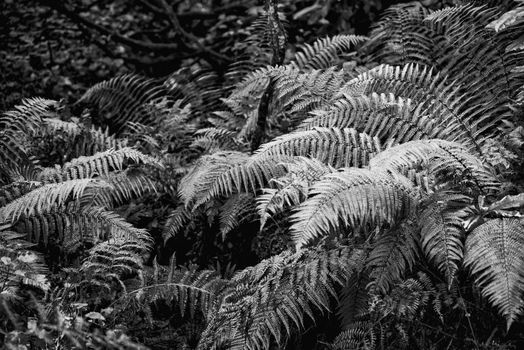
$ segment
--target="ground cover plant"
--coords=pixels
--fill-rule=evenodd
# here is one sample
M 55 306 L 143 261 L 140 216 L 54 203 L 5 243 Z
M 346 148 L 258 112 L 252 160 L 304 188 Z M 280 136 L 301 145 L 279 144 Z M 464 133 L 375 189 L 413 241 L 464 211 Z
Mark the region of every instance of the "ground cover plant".
M 516 349 L 524 345 L 524 180 L 524 43 L 524 4 L 520 1 L 411 2 L 394 4 L 384 10 L 367 35 L 356 34 L 340 23 L 324 27 L 330 35 L 297 37 L 298 27 L 325 21 L 344 4 L 327 1 L 305 2 L 301 5 L 270 0 L 249 8 L 251 19 L 238 22 L 227 45 L 213 45 L 180 26 L 181 4 L 160 0 L 143 2 L 165 13 L 167 23 L 182 35 L 186 50 L 198 52 L 192 60 L 173 59 L 180 69 L 161 77 L 127 72 L 96 83 L 77 96 L 57 100 L 29 95 L 0 115 L 0 338 L 7 349 Z M 44 0 L 44 4 L 72 16 L 67 6 Z M 233 25 L 222 17 L 219 33 Z

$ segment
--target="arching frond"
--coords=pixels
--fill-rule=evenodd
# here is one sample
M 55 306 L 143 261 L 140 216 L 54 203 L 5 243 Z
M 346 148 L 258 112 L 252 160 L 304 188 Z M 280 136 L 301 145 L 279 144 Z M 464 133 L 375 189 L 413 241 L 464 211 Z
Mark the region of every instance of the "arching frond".
M 195 134 L 195 138 L 190 147 L 198 147 L 204 149 L 205 152 L 213 153 L 219 151 L 233 150 L 237 150 L 239 147 L 238 141 L 235 138 L 235 133 L 231 131 L 226 129 L 216 128 L 204 128 L 198 130 Z
M 67 253 L 73 253 L 86 244 L 96 244 L 111 238 L 140 240 L 144 242 L 144 246 L 150 245 L 150 239 L 146 231 L 134 227 L 117 214 L 99 207 L 82 209 L 76 202 L 69 205 L 55 206 L 44 214 L 36 214 L 32 216 L 23 218 L 15 227 L 16 230 L 24 234 L 27 241 L 47 246 L 51 242 L 57 243 Z
M 354 321 L 368 312 L 370 296 L 367 290 L 367 286 L 370 281 L 368 273 L 365 271 L 357 271 L 352 275 L 347 284 L 342 291 L 341 294 L 339 305 L 337 312 L 338 316 L 341 320 L 342 328 L 349 328 Z
M 524 243 L 524 226 L 521 220 L 506 218 L 491 219 L 476 228 L 468 236 L 466 240 L 464 264 L 469 267 L 475 279 L 475 283 L 481 288 L 482 295 L 488 299 L 500 312 L 506 319 L 508 329 L 523 311 L 524 303 L 522 296 L 524 292 L 524 255 L 522 255 L 522 247 Z
M 378 139 L 363 133 L 358 133 L 355 129 L 347 128 L 323 128 L 319 127 L 311 130 L 301 131 L 287 134 L 279 137 L 272 141 L 261 146 L 254 158 L 263 158 L 287 156 L 304 156 L 317 159 L 336 168 L 353 166 L 358 167 L 366 166 L 371 158 L 376 154 L 382 150 Z
M 165 99 L 169 99 L 169 91 L 158 82 L 152 79 L 148 79 L 134 74 L 127 74 L 99 83 L 88 89 L 80 99 L 76 102 L 77 104 L 93 106 L 97 108 L 100 113 L 103 113 L 104 122 L 110 125 L 114 131 L 120 132 L 126 122 L 154 123 L 159 110 L 155 105 Z
M 0 209 L 0 222 L 16 222 L 22 216 L 28 217 L 37 214 L 43 214 L 49 211 L 56 205 L 60 206 L 71 200 L 77 200 L 81 198 L 86 190 L 90 188 L 95 188 L 110 187 L 109 183 L 96 179 L 77 179 L 54 184 L 46 184 L 28 193 L 21 197 L 16 199 Z
M 419 3 L 412 2 L 410 3 L 394 5 L 385 10 L 381 19 L 374 27 L 370 34 L 370 39 L 366 46 L 370 52 L 372 57 L 378 61 L 382 61 L 391 64 L 403 64 L 415 62 L 427 65 L 431 65 L 436 58 L 435 51 L 436 44 L 435 35 L 427 28 L 422 24 L 429 11 Z
M 373 248 L 369 254 L 366 264 L 371 270 L 369 276 L 371 281 L 368 286 L 374 293 L 387 294 L 394 283 L 400 282 L 405 275 L 413 266 L 418 256 L 418 249 L 419 233 L 417 227 L 409 222 L 409 218 L 407 222 L 401 222 L 395 227 L 380 235 L 374 244 Z
M 218 177 L 228 170 L 246 162 L 249 156 L 244 153 L 223 151 L 201 157 L 195 164 L 192 170 L 181 180 L 179 188 L 179 193 L 186 206 L 193 204 L 202 197 L 202 193 L 210 187 Z
M 52 109 L 56 108 L 58 104 L 56 101 L 39 98 L 33 98 L 31 99 L 24 99 L 20 105 L 15 106 L 13 110 L 0 114 L 0 162 L 2 165 L 0 168 L 0 175 L 8 175 L 8 171 L 19 167 L 25 164 L 31 164 L 28 153 L 28 137 L 37 131 L 39 126 L 42 124 L 44 118 L 50 114 Z
M 55 181 L 57 182 L 78 179 L 84 179 L 99 176 L 108 177 L 111 171 L 118 170 L 123 170 L 123 167 L 131 162 L 135 164 L 144 164 L 153 165 L 162 168 L 162 164 L 156 159 L 132 148 L 128 147 L 124 147 L 117 150 L 112 149 L 98 153 L 92 156 L 76 158 L 70 162 L 66 163 L 63 167 L 55 169 L 46 169 L 40 174 L 39 178 L 44 181 L 48 182 Z
M 114 172 L 103 178 L 106 182 L 110 184 L 111 188 L 103 191 L 99 191 L 92 197 L 92 205 L 109 208 L 113 208 L 126 203 L 135 198 L 139 198 L 148 193 L 155 193 L 157 190 L 157 185 L 148 177 L 139 173 L 135 173 L 132 171 L 125 170 L 118 172 Z
M 498 116 L 494 115 L 479 119 L 473 116 L 466 106 L 469 101 L 465 95 L 460 92 L 460 85 L 455 84 L 440 73 L 435 73 L 434 69 L 413 64 L 408 64 L 402 67 L 383 65 L 377 67 L 364 73 L 347 83 L 347 85 L 357 87 L 365 94 L 376 93 L 391 93 L 397 96 L 411 99 L 417 104 L 422 104 L 420 108 L 423 114 L 429 115 L 434 121 L 436 127 L 448 129 L 450 133 L 447 139 L 461 142 L 482 155 L 482 145 L 499 121 Z
M 164 243 L 171 238 L 176 237 L 181 230 L 185 227 L 192 218 L 194 213 L 185 206 L 181 205 L 176 208 L 170 215 L 167 220 L 164 227 L 163 234 Z
M 163 276 L 153 283 L 134 290 L 121 297 L 118 302 L 123 304 L 131 298 L 133 298 L 145 308 L 149 308 L 152 303 L 159 300 L 163 301 L 169 304 L 173 302 L 178 304 L 181 316 L 184 316 L 187 312 L 193 318 L 199 310 L 206 317 L 210 309 L 216 301 L 221 291 L 229 284 L 228 281 L 221 279 L 219 274 L 215 271 L 207 270 L 196 270 L 195 268 L 183 269 L 177 269 L 175 263 L 175 259 L 171 259 L 171 263 L 167 272 L 167 276 Z M 161 267 L 155 262 L 154 268 L 158 270 Z
M 389 171 L 400 172 L 422 165 L 428 166 L 429 174 L 436 177 L 439 182 L 455 182 L 464 185 L 482 193 L 488 193 L 499 188 L 500 182 L 490 169 L 479 159 L 470 153 L 462 145 L 452 142 L 441 140 L 421 140 L 409 142 L 386 149 L 370 160 L 370 169 L 388 169 Z
M 346 128 L 353 128 L 361 132 L 380 139 L 382 144 L 401 143 L 407 142 L 412 140 L 438 138 L 453 140 L 455 130 L 449 129 L 447 124 L 437 125 L 437 121 L 430 115 L 424 113 L 423 104 L 415 105 L 410 99 L 406 99 L 392 95 L 371 93 L 370 95 L 352 96 L 346 94 L 341 98 L 329 109 L 316 112 L 312 112 L 313 116 L 303 121 L 299 126 L 299 130 L 309 129 L 315 126 Z
M 342 332 L 336 337 L 332 345 L 333 349 L 340 350 L 352 350 L 356 349 L 360 350 L 371 349 L 375 349 L 377 341 L 377 336 L 375 328 L 372 322 L 368 321 L 359 321 L 351 324 Z
M 312 188 L 310 198 L 303 203 L 292 217 L 293 224 L 291 231 L 296 246 L 301 247 L 314 238 L 333 232 L 338 232 L 341 227 L 348 227 L 355 231 L 368 227 L 373 227 L 385 225 L 393 225 L 414 212 L 418 202 L 417 197 L 407 179 L 378 171 L 371 171 L 367 169 L 350 168 L 338 173 L 327 174 L 317 183 Z
M 320 313 L 329 309 L 330 299 L 334 294 L 333 286 L 342 284 L 354 270 L 354 266 L 361 264 L 362 252 L 344 248 L 328 251 L 316 250 L 293 253 L 288 251 L 263 261 L 257 265 L 244 270 L 233 278 L 236 287 L 225 291 L 221 304 L 217 305 L 216 310 L 211 310 L 207 327 L 203 333 L 198 349 L 206 349 L 210 347 L 226 346 L 232 349 L 267 349 L 272 339 L 280 345 L 286 335 L 290 335 L 292 329 L 303 329 L 305 316 L 314 320 Z
M 348 51 L 352 47 L 354 47 L 363 42 L 368 38 L 362 36 L 352 35 L 335 35 L 335 36 L 318 39 L 312 44 L 305 44 L 299 48 L 300 52 L 296 53 L 294 61 L 290 64 L 296 65 L 300 69 L 325 69 L 330 67 L 337 63 L 336 61 L 341 53 Z
M 446 278 L 447 283 L 451 285 L 460 266 L 463 258 L 464 250 L 463 244 L 465 235 L 464 228 L 464 221 L 466 213 L 462 209 L 469 203 L 468 198 L 462 195 L 450 193 L 438 193 L 431 196 L 427 199 L 419 218 L 421 234 L 421 247 L 428 260 L 433 263 Z
M 276 184 L 276 188 L 262 188 L 263 194 L 257 197 L 257 209 L 260 217 L 261 231 L 268 218 L 282 212 L 286 207 L 298 205 L 308 197 L 309 187 L 327 173 L 333 172 L 336 170 L 315 159 L 311 159 L 303 157 L 298 157 L 291 162 L 282 162 L 287 169 L 287 174 L 277 179 L 273 179 L 269 182 Z
M 255 201 L 253 195 L 248 193 L 240 193 L 230 197 L 220 209 L 219 222 L 220 228 L 220 232 L 223 238 L 231 231 L 237 227 L 242 223 L 255 220 Z

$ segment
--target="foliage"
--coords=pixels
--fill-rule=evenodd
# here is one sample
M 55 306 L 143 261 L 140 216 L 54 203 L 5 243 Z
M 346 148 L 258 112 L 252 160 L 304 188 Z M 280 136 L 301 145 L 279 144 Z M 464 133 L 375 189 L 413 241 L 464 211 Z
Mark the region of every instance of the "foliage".
M 508 349 L 521 347 L 524 286 L 523 234 L 524 182 L 523 83 L 522 6 L 507 1 L 469 2 L 442 8 L 430 1 L 391 5 L 366 38 L 345 29 L 298 44 L 295 31 L 307 21 L 324 30 L 344 25 L 326 23 L 345 4 L 323 1 L 300 5 L 267 0 L 265 8 L 226 1 L 224 17 L 201 19 L 217 3 L 198 2 L 204 7 L 195 14 L 192 5 L 158 0 L 125 6 L 116 0 L 112 13 L 148 9 L 138 22 L 153 30 L 135 38 L 124 22 L 92 17 L 114 2 L 104 1 L 75 13 L 73 3 L 44 3 L 88 28 L 111 35 L 125 53 L 149 51 L 155 60 L 180 47 L 196 56 L 187 62 L 178 56 L 169 59 L 181 68 L 161 78 L 147 78 L 136 73 L 117 76 L 95 84 L 73 102 L 29 98 L 0 117 L 0 279 L 1 336 L 8 348 L 65 348 L 302 349 Z M 174 40 L 167 43 L 152 34 L 162 22 Z M 250 9 L 253 19 L 239 19 L 236 6 Z M 200 34 L 196 22 L 214 30 Z

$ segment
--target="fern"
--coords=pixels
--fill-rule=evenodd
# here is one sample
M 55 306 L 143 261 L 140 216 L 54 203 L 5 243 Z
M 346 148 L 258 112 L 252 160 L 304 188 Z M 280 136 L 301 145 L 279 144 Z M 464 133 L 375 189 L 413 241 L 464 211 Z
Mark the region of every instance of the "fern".
M 78 200 L 83 196 L 87 189 L 109 187 L 110 185 L 103 181 L 95 179 L 77 179 L 75 180 L 70 180 L 55 184 L 47 184 L 40 187 L 13 201 L 0 209 L 0 222 L 8 222 L 12 223 L 16 221 L 22 216 L 26 217 L 37 214 L 43 214 L 51 210 L 55 204 L 60 206 L 66 203 L 69 199 Z
M 426 200 L 427 203 L 420 214 L 421 230 L 421 243 L 422 249 L 428 258 L 446 278 L 447 284 L 452 284 L 463 258 L 464 250 L 463 244 L 464 240 L 464 222 L 466 214 L 464 210 L 465 205 L 469 202 L 467 197 L 451 193 L 437 193 Z
M 229 198 L 220 209 L 219 221 L 220 231 L 223 239 L 231 231 L 237 227 L 242 223 L 252 221 L 255 216 L 255 203 L 253 195 L 244 193 L 234 195 Z
M 147 164 L 162 167 L 159 161 L 132 148 L 125 147 L 117 150 L 112 149 L 87 157 L 79 157 L 66 164 L 62 167 L 57 169 L 44 169 L 40 176 L 40 179 L 48 182 L 55 181 L 57 182 L 70 180 L 91 178 L 95 176 L 108 177 L 109 173 L 115 170 L 123 170 L 124 164 L 130 161 L 136 164 Z
M 464 265 L 469 267 L 475 279 L 475 283 L 481 288 L 482 295 L 488 299 L 491 303 L 499 309 L 501 314 L 506 318 L 508 329 L 522 312 L 523 308 L 522 294 L 524 290 L 524 277 L 522 272 L 524 267 L 524 261 L 520 253 L 522 245 L 524 244 L 522 232 L 524 227 L 521 221 L 517 219 L 502 218 L 500 219 L 491 219 L 474 229 L 466 239 Z
M 292 217 L 293 224 L 291 231 L 296 246 L 301 247 L 314 238 L 327 234 L 345 226 L 357 232 L 361 229 L 365 229 L 369 224 L 370 228 L 387 224 L 392 225 L 413 213 L 418 204 L 418 199 L 407 180 L 399 176 L 392 176 L 385 173 L 371 171 L 367 169 L 351 168 L 338 173 L 327 174 L 317 183 L 313 185 L 310 198 L 303 203 Z
M 152 79 L 148 79 L 132 74 L 128 74 L 99 83 L 87 90 L 81 98 L 75 104 L 80 105 L 95 106 L 105 120 L 111 127 L 114 132 L 121 132 L 127 122 L 155 123 L 160 110 L 155 105 L 165 99 L 169 99 L 169 92 L 161 85 Z
M 315 69 L 325 69 L 334 65 L 340 53 L 344 53 L 344 51 L 361 43 L 367 39 L 365 37 L 353 35 L 337 35 L 332 37 L 328 37 L 316 40 L 313 44 L 304 44 L 296 55 L 294 60 L 291 64 L 295 65 L 300 69 L 304 70 Z
M 237 274 L 232 280 L 236 286 L 224 292 L 222 302 L 216 309 L 210 311 L 207 328 L 203 332 L 198 348 L 202 349 L 210 347 L 227 346 L 232 349 L 248 348 L 253 349 L 264 349 L 269 347 L 272 339 L 280 345 L 285 334 L 289 335 L 292 329 L 303 329 L 304 314 L 313 319 L 320 313 L 329 309 L 329 299 L 334 293 L 333 286 L 343 284 L 348 276 L 361 259 L 361 252 L 344 248 L 328 251 L 314 250 L 294 253 L 286 252 L 266 260 Z
M 416 227 L 409 223 L 409 217 L 405 222 L 401 222 L 395 227 L 381 234 L 376 240 L 366 262 L 367 267 L 371 269 L 369 274 L 371 282 L 368 286 L 373 293 L 387 294 L 393 284 L 399 282 L 414 265 L 418 256 L 418 248 L 419 234 Z

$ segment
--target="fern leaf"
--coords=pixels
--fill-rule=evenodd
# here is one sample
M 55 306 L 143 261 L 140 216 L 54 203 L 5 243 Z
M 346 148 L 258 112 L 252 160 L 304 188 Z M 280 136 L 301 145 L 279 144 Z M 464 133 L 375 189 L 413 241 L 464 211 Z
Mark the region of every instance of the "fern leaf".
M 350 168 L 339 173 L 327 174 L 311 189 L 311 197 L 300 206 L 292 217 L 293 225 L 290 229 L 296 246 L 300 247 L 318 236 L 327 234 L 343 226 L 350 227 L 353 231 L 368 226 L 374 227 L 386 224 L 392 225 L 405 217 L 410 215 L 417 206 L 418 200 L 407 180 L 399 176 L 392 176 L 388 174 L 364 169 Z
M 419 220 L 421 223 L 421 242 L 422 250 L 428 258 L 439 270 L 446 278 L 448 285 L 452 284 L 463 258 L 464 223 L 465 213 L 457 204 L 461 202 L 463 208 L 467 203 L 467 197 L 460 195 L 456 195 L 443 193 L 430 196 L 427 200 L 427 204 L 421 213 Z
M 132 148 L 125 147 L 117 150 L 112 149 L 98 153 L 92 156 L 77 158 L 66 164 L 61 168 L 57 169 L 47 169 L 42 172 L 40 179 L 46 181 L 55 181 L 59 182 L 65 180 L 84 179 L 99 176 L 108 177 L 111 171 L 118 170 L 123 170 L 123 167 L 130 161 L 136 164 L 144 164 L 153 165 L 159 167 L 163 167 L 159 161 Z
M 15 222 L 22 216 L 31 216 L 37 214 L 42 214 L 52 209 L 54 205 L 60 206 L 71 200 L 77 200 L 81 198 L 86 190 L 90 188 L 96 188 L 111 187 L 107 182 L 95 179 L 78 179 L 76 180 L 70 180 L 55 184 L 47 184 L 40 187 L 13 201 L 0 209 L 0 222 Z
M 287 251 L 264 261 L 253 267 L 244 270 L 233 278 L 236 286 L 226 291 L 223 296 L 222 303 L 217 307 L 216 312 L 211 311 L 209 322 L 203 333 L 198 348 L 203 349 L 216 346 L 227 346 L 233 349 L 267 349 L 272 339 L 280 344 L 285 334 L 289 335 L 292 329 L 303 329 L 305 315 L 314 320 L 317 315 L 329 308 L 329 298 L 335 293 L 333 286 L 342 284 L 354 270 L 354 266 L 362 264 L 362 252 L 344 248 L 327 251 L 316 250 L 293 253 Z
M 186 206 L 188 206 L 193 203 L 202 196 L 202 192 L 206 189 L 224 172 L 240 164 L 245 163 L 248 157 L 245 153 L 237 152 L 219 152 L 214 154 L 201 157 L 196 163 L 191 171 L 181 180 L 179 188 L 179 193 Z
M 375 243 L 373 248 L 369 255 L 366 265 L 371 268 L 370 277 L 371 281 L 368 287 L 374 293 L 386 294 L 395 283 L 399 282 L 414 265 L 418 254 L 418 249 L 419 233 L 416 227 L 409 223 L 409 218 L 406 222 L 402 222 L 396 227 L 380 235 Z
M 156 103 L 160 103 L 164 99 L 169 99 L 169 94 L 168 90 L 153 79 L 148 79 L 132 74 L 127 74 L 97 84 L 86 91 L 76 104 L 96 106 L 100 112 L 104 114 L 105 119 L 104 123 L 109 123 L 113 131 L 120 132 L 127 122 L 154 123 L 159 111 L 155 106 Z
M 524 226 L 521 220 L 503 218 L 489 220 L 476 228 L 466 238 L 464 265 L 469 267 L 475 279 L 475 283 L 481 288 L 482 295 L 488 299 L 492 305 L 498 308 L 502 316 L 506 318 L 508 330 L 511 325 L 523 311 L 524 303 L 522 296 L 524 289 L 524 256 L 520 253 L 524 242 Z
M 325 69 L 330 67 L 335 64 L 339 54 L 344 52 L 366 40 L 366 37 L 354 35 L 335 35 L 335 36 L 318 39 L 312 44 L 305 44 L 299 48 L 300 52 L 296 53 L 295 60 L 291 63 L 296 65 L 300 69 Z
M 305 156 L 317 159 L 336 168 L 353 166 L 358 167 L 366 166 L 370 158 L 380 151 L 381 147 L 378 140 L 362 133 L 358 133 L 355 129 L 346 128 L 342 129 L 336 128 L 319 128 L 311 130 L 301 131 L 287 134 L 277 138 L 273 141 L 262 145 L 256 153 L 256 157 L 260 158 L 265 157 L 298 156 Z
M 234 195 L 229 198 L 220 209 L 219 222 L 221 235 L 223 239 L 231 231 L 240 225 L 240 224 L 254 219 L 255 209 L 255 202 L 252 194 L 241 193 L 241 194 Z

